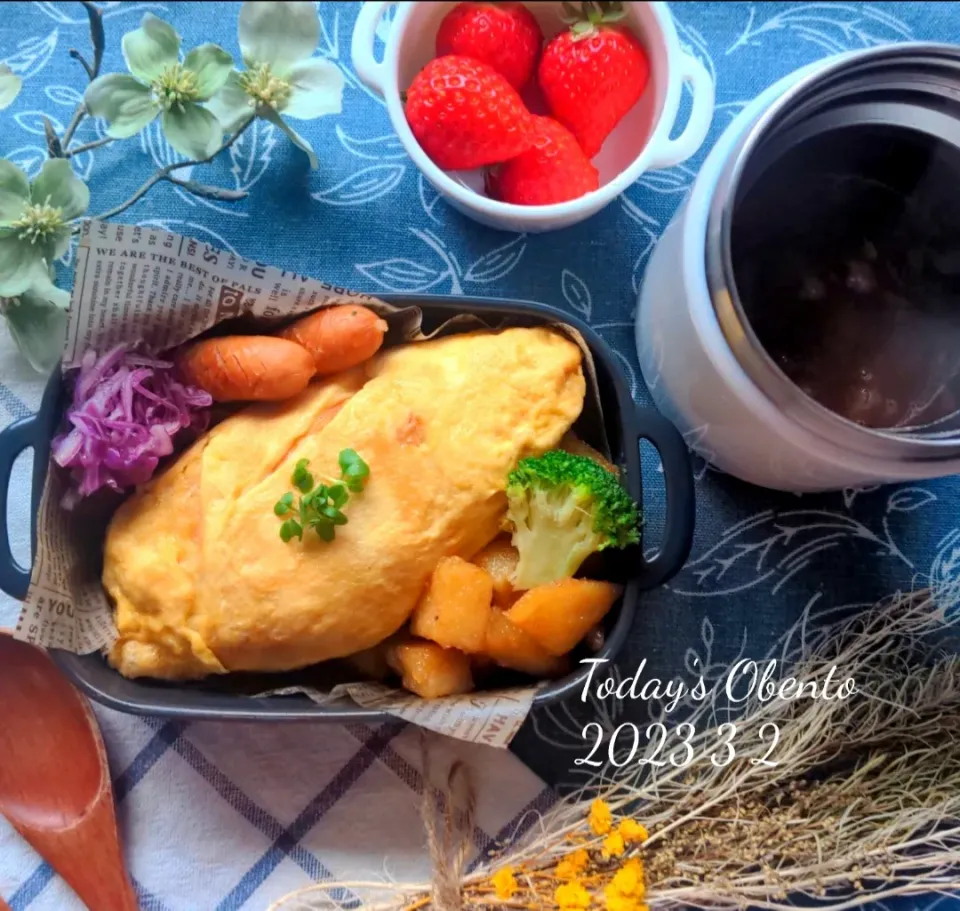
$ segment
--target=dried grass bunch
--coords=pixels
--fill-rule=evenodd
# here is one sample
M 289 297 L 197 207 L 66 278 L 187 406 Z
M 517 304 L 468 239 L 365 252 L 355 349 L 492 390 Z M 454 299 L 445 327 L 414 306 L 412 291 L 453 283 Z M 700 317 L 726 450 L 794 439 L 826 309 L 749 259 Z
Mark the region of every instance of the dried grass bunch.
M 753 907 L 785 910 L 802 897 L 829 911 L 839 911 L 897 895 L 960 889 L 960 661 L 948 638 L 958 613 L 925 592 L 890 599 L 853 617 L 817 628 L 805 614 L 780 649 L 779 679 L 823 680 L 831 667 L 856 681 L 857 692 L 846 699 L 763 699 L 755 692 L 734 712 L 717 689 L 687 719 L 693 731 L 674 732 L 659 755 L 662 760 L 689 743 L 698 758 L 684 768 L 630 762 L 621 769 L 610 763 L 589 786 L 561 801 L 520 840 L 472 872 L 463 874 L 473 800 L 463 768 L 453 768 L 441 794 L 425 800 L 428 841 L 435 868 L 432 884 L 321 883 L 279 901 L 271 911 L 291 911 L 342 906 L 359 897 L 365 907 L 439 911 L 468 908 L 644 910 L 646 906 L 718 909 Z M 707 757 L 717 748 L 717 727 L 733 720 L 737 726 L 735 759 L 720 768 Z M 770 754 L 770 727 L 771 722 L 780 730 L 775 755 Z

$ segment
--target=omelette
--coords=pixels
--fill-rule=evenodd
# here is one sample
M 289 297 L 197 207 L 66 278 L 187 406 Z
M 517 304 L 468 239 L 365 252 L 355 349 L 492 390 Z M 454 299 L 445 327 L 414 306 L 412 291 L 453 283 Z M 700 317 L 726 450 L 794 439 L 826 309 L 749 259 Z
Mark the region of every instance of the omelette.
M 497 535 L 506 509 L 505 479 L 519 459 L 555 448 L 581 412 L 586 388 L 578 345 L 547 328 L 514 328 L 499 332 L 474 332 L 391 348 L 360 367 L 313 384 L 292 400 L 248 407 L 214 427 L 155 479 L 127 500 L 112 518 L 105 540 L 103 583 L 114 604 L 118 639 L 107 656 L 123 676 L 189 680 L 234 671 L 286 671 L 354 653 L 382 642 L 406 623 L 438 561 L 445 556 L 472 557 Z M 305 458 L 318 481 L 339 477 L 338 453 L 353 448 L 371 468 L 365 491 L 353 494 L 345 511 L 349 520 L 329 543 L 306 529 L 302 540 L 281 541 L 274 505 L 290 489 L 295 463 Z

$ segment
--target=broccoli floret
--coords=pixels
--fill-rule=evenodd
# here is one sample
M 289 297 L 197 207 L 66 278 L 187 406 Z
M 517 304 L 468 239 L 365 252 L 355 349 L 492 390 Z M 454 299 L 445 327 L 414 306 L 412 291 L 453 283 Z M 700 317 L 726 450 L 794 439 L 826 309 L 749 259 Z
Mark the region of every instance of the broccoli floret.
M 620 548 L 639 543 L 639 508 L 613 474 L 589 458 L 555 450 L 536 458 L 524 458 L 508 477 L 507 487 L 508 507 L 507 518 L 513 527 L 513 542 L 520 554 L 514 582 L 518 589 L 526 589 L 573 575 L 590 554 L 612 547 Z

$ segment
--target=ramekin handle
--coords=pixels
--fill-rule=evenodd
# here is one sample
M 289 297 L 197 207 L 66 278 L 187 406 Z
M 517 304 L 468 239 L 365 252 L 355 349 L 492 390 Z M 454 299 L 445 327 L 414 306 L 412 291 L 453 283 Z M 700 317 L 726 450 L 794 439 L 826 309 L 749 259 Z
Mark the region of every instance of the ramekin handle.
M 384 96 L 385 66 L 374 59 L 374 47 L 377 27 L 384 12 L 391 3 L 380 0 L 368 0 L 362 4 L 353 30 L 351 44 L 351 55 L 353 68 L 362 82 L 372 90 Z
M 693 104 L 687 124 L 680 136 L 673 139 L 666 139 L 656 150 L 649 168 L 659 169 L 672 167 L 685 161 L 695 154 L 706 138 L 710 128 L 715 109 L 715 86 L 709 73 L 700 61 L 688 54 L 682 54 L 680 67 L 682 80 L 692 86 Z

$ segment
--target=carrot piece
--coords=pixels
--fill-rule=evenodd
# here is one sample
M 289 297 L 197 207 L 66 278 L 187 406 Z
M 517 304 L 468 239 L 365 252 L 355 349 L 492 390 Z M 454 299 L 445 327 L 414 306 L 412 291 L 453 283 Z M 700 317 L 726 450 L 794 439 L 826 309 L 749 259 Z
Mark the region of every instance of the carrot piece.
M 622 587 L 611 583 L 583 579 L 566 578 L 529 589 L 506 613 L 506 617 L 535 640 L 550 654 L 560 656 L 568 652 L 605 616 L 622 592 Z

